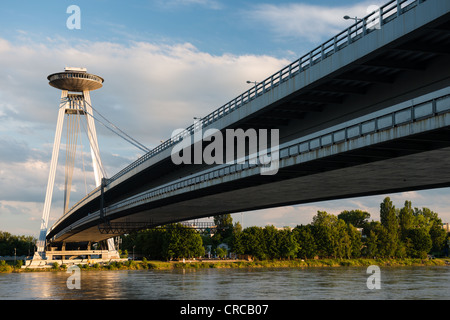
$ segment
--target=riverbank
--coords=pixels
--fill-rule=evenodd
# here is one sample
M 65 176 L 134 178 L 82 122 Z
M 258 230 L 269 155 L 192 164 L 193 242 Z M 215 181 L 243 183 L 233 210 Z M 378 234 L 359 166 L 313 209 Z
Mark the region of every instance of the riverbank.
M 384 266 L 450 266 L 450 259 L 432 259 L 428 260 L 418 259 L 318 259 L 304 260 L 296 259 L 294 260 L 276 260 L 254 261 L 234 260 L 232 261 L 222 260 L 195 262 L 169 262 L 153 261 L 147 262 L 147 268 L 152 269 L 164 270 L 182 268 L 192 268 L 196 269 L 205 268 L 292 268 L 323 267 L 339 267 L 346 266 L 361 267 L 373 265 Z
M 194 260 L 182 262 L 178 261 L 130 261 L 122 262 L 100 263 L 80 265 L 80 269 L 84 271 L 95 270 L 163 270 L 186 269 L 223 268 L 297 268 L 320 267 L 364 267 L 374 265 L 381 267 L 410 266 L 450 266 L 450 258 L 436 259 L 416 259 L 408 258 L 406 259 L 318 259 L 304 260 L 300 259 L 290 260 L 273 260 L 257 261 L 235 260 L 204 260 L 202 261 Z M 0 273 L 17 272 L 38 272 L 61 271 L 67 270 L 68 265 L 62 265 L 56 264 L 50 268 L 17 268 L 7 265 L 0 265 Z

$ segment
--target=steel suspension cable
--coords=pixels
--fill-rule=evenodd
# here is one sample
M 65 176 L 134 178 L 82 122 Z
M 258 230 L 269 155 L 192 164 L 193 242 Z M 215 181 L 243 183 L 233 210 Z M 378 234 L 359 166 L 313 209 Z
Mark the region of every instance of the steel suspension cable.
M 87 184 L 86 173 L 84 160 L 83 147 L 83 143 L 81 138 L 80 136 L 81 144 L 81 150 L 82 166 L 84 179 L 85 189 L 85 193 L 88 194 Z M 80 122 L 82 121 L 80 118 L 80 113 L 77 113 L 78 121 L 78 131 L 81 132 L 80 126 Z
M 122 138 L 141 150 L 142 151 L 147 152 L 151 151 L 147 147 L 139 142 L 135 139 L 130 136 L 111 122 L 99 112 L 90 104 L 86 101 L 86 102 L 92 109 L 94 111 L 115 129 L 124 135 L 125 136 L 123 136 L 117 132 L 110 128 L 101 121 L 92 115 L 86 112 L 86 109 L 85 112 L 95 120 L 99 122 L 107 128 Z
M 66 213 L 70 201 L 70 197 L 72 182 L 75 161 L 76 151 L 78 139 L 78 126 L 77 122 L 79 117 L 74 117 L 69 114 L 68 115 L 67 137 L 66 152 L 65 180 L 64 210 Z
M 98 146 L 92 145 L 91 144 L 91 149 L 93 152 L 93 157 L 98 166 L 101 171 L 102 175 L 106 178 L 107 176 L 106 172 L 101 161 L 100 160 L 100 152 Z M 84 128 L 87 135 L 90 142 L 91 139 L 89 137 L 93 137 L 92 132 L 89 126 L 89 122 L 87 120 L 87 116 L 86 118 L 86 125 L 85 127 L 83 122 L 83 130 Z M 87 115 L 87 113 L 85 109 L 84 110 L 85 114 Z

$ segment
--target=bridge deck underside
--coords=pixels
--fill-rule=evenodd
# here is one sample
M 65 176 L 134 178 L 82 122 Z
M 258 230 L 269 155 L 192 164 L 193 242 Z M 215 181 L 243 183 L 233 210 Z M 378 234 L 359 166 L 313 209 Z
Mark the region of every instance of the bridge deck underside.
M 450 186 L 450 162 L 441 160 L 450 158 L 450 127 L 406 138 L 399 141 L 384 143 L 280 169 L 277 175 L 271 176 L 256 175 L 204 189 L 176 195 L 121 211 L 110 221 L 116 223 L 141 223 L 150 221 L 156 225 L 220 214 L 231 213 L 335 199 L 362 196 L 401 191 L 416 190 Z M 97 223 L 89 227 L 83 226 L 82 230 L 74 230 L 59 238 L 58 241 L 99 241 L 111 236 L 100 233 Z

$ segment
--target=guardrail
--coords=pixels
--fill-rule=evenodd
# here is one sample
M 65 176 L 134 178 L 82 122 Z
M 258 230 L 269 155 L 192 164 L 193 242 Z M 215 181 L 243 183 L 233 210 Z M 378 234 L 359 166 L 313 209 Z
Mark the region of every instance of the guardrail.
M 377 29 L 373 26 L 377 24 L 381 27 L 419 4 L 430 0 L 392 0 L 379 8 L 379 11 L 370 14 L 348 27 L 348 28 L 301 57 L 271 76 L 258 83 L 253 87 L 206 116 L 199 121 L 191 125 L 177 135 L 165 141 L 108 179 L 108 183 L 117 179 L 135 168 L 144 162 L 179 142 L 185 137 L 191 135 L 196 131 L 204 127 L 209 125 L 254 99 L 300 73 L 344 48 Z

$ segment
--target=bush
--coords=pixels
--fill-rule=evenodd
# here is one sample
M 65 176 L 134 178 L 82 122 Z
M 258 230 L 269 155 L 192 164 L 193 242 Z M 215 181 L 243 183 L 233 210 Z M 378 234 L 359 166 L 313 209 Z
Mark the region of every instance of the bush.
M 6 261 L 2 260 L 0 262 L 0 272 L 10 272 L 14 269 L 11 266 L 6 263 Z
M 121 269 L 123 266 L 124 265 L 120 262 L 117 261 L 113 261 L 106 267 L 110 270 L 114 270 Z
M 131 269 L 137 269 L 138 267 L 138 266 L 136 262 L 132 260 L 128 260 L 125 264 L 125 266 Z
M 119 250 L 119 254 L 120 258 L 128 258 L 128 251 L 126 250 L 125 249 L 122 253 L 122 250 Z
M 14 267 L 20 269 L 23 265 L 23 263 L 24 265 L 23 260 L 17 260 Z
M 223 248 L 219 247 L 216 249 L 216 253 L 217 255 L 220 259 L 224 259 L 225 258 L 227 254 L 227 250 Z

